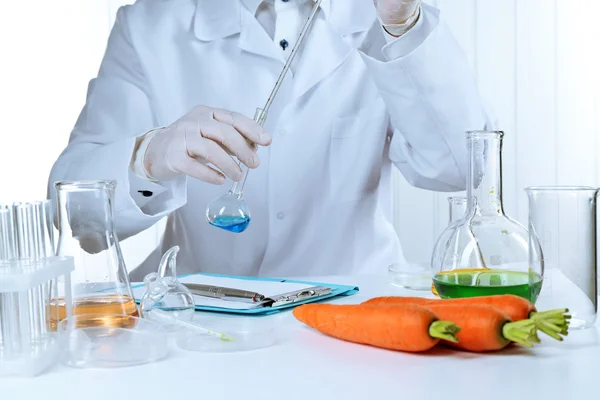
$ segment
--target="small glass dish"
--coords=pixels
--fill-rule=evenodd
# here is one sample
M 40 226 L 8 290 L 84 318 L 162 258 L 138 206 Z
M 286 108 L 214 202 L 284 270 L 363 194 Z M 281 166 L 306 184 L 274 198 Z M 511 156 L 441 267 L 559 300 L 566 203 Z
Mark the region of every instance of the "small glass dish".
M 412 290 L 431 290 L 432 286 L 432 280 L 431 269 L 428 263 L 394 263 L 388 267 L 388 275 L 390 283 L 395 286 Z
M 248 318 L 236 316 L 235 318 L 219 318 L 198 320 L 194 321 L 200 325 L 220 333 L 227 335 L 230 339 L 223 339 L 216 335 L 211 335 L 193 330 L 183 329 L 176 333 L 176 342 L 178 347 L 184 350 L 192 351 L 218 353 L 233 352 L 240 352 L 261 349 L 273 346 L 277 343 L 278 339 L 276 334 L 276 330 L 272 321 L 267 321 L 262 317 Z
M 81 368 L 109 368 L 124 367 L 145 364 L 161 360 L 167 356 L 169 349 L 168 336 L 162 326 L 153 322 L 134 316 L 129 315 L 103 314 L 84 314 L 76 315 L 62 321 L 58 325 L 59 345 L 63 354 L 63 362 L 66 366 Z

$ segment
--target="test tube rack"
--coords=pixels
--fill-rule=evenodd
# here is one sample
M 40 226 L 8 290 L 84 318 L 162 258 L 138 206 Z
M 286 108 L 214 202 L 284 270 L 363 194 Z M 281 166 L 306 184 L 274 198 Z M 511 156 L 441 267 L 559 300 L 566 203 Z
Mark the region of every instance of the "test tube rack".
M 39 260 L 24 260 L 0 261 L 0 377 L 12 376 L 33 377 L 42 373 L 58 361 L 58 340 L 57 333 L 51 326 L 52 316 L 59 316 L 58 303 L 52 304 L 51 300 L 56 298 L 57 279 L 65 279 L 66 287 L 70 287 L 70 275 L 74 268 L 73 257 L 51 257 Z M 66 304 L 70 304 L 72 293 L 65 293 L 63 297 Z M 69 318 L 70 310 L 66 310 Z
M 74 269 L 74 261 L 72 257 L 56 257 L 54 246 L 52 202 L 48 200 L 29 203 L 0 204 L 0 377 L 9 376 L 33 377 L 38 375 L 58 361 L 58 340 L 55 327 L 57 320 L 65 314 L 70 317 L 71 307 L 63 307 L 71 304 L 70 282 L 71 273 Z M 58 280 L 64 280 L 67 293 L 58 293 Z

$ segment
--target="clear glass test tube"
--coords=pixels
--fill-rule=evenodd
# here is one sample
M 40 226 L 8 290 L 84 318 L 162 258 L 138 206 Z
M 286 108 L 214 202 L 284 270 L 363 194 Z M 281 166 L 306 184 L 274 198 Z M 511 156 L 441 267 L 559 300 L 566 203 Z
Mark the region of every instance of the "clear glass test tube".
M 39 256 L 45 258 L 54 256 L 55 254 L 54 231 L 53 220 L 54 215 L 52 207 L 52 200 L 46 200 L 35 203 L 36 208 L 36 212 L 38 216 L 37 222 L 39 231 L 39 242 L 40 252 Z
M 19 322 L 17 313 L 18 295 L 11 293 L 0 293 L 0 356 L 9 358 L 20 349 L 19 331 L 18 326 Z M 8 206 L 0 206 L 0 258 L 4 261 L 12 260 L 17 258 L 16 243 L 14 232 L 14 225 L 12 207 Z
M 36 210 L 36 227 L 38 247 L 38 258 L 49 258 L 55 256 L 54 232 L 52 204 L 51 199 L 34 203 Z M 49 304 L 51 299 L 50 292 L 52 284 L 48 283 L 40 286 L 36 295 L 37 302 L 44 305 L 40 310 L 39 319 L 39 331 L 43 336 L 48 332 L 47 319 L 47 304 Z
M 4 205 L 0 205 L 0 259 L 5 261 L 13 259 L 17 257 L 16 250 L 16 243 L 14 235 L 14 224 L 12 208 Z
M 597 308 L 597 257 L 596 208 L 598 189 L 590 187 L 544 186 L 526 188 L 529 202 L 529 232 L 539 240 L 541 257 L 544 265 L 544 279 L 538 302 L 540 308 L 548 309 L 567 308 L 572 316 L 570 329 L 584 329 L 592 326 L 596 322 Z
M 37 261 L 51 255 L 50 241 L 46 219 L 47 209 L 47 202 L 36 202 L 32 203 L 14 203 L 13 208 L 14 220 L 16 231 L 16 247 L 18 258 L 24 260 Z M 47 330 L 46 321 L 46 299 L 47 285 L 42 285 L 31 289 L 26 293 L 18 294 L 18 311 L 20 335 L 23 342 L 22 349 L 29 348 L 34 352 L 37 344 L 43 337 Z
M 36 248 L 34 226 L 34 207 L 28 203 L 20 203 L 14 205 L 15 221 L 18 256 L 19 260 L 31 260 L 35 259 Z M 22 343 L 21 350 L 31 349 L 30 345 L 36 334 L 35 330 L 36 324 L 36 309 L 35 296 L 32 289 L 27 292 L 18 294 L 18 308 L 19 326 Z

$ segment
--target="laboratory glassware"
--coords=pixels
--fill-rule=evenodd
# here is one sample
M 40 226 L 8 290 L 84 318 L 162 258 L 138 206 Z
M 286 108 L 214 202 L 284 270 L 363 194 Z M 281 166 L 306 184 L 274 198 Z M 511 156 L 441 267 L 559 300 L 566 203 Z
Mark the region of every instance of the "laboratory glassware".
M 465 215 L 467 210 L 467 198 L 459 196 L 452 196 L 447 198 L 449 205 L 449 224 L 459 219 Z
M 174 246 L 162 256 L 157 273 L 150 273 L 143 278 L 146 290 L 140 303 L 140 311 L 142 318 L 161 324 L 167 334 L 184 330 L 192 332 L 217 336 L 223 340 L 234 340 L 225 334 L 220 333 L 208 328 L 202 327 L 192 322 L 195 312 L 195 303 L 191 291 L 177 279 L 176 266 L 176 257 L 180 246 Z
M 469 153 L 467 184 L 467 211 L 463 216 L 448 226 L 440 235 L 434 247 L 431 262 L 435 292 L 443 298 L 469 297 L 498 294 L 511 294 L 520 296 L 535 303 L 541 289 L 543 277 L 543 263 L 534 251 L 530 257 L 530 246 L 537 247 L 535 236 L 530 239 L 528 231 L 525 227 L 505 214 L 502 201 L 502 141 L 504 133 L 500 131 L 470 131 L 466 134 Z
M 0 376 L 19 376 L 32 377 L 43 373 L 58 361 L 60 356 L 59 343 L 57 333 L 47 328 L 51 325 L 51 316 L 56 310 L 57 305 L 49 304 L 44 301 L 31 301 L 32 294 L 38 292 L 47 293 L 47 289 L 56 286 L 51 284 L 58 279 L 68 280 L 74 267 L 73 259 L 69 257 L 49 257 L 44 259 L 34 260 L 0 260 L 0 293 L 3 303 L 6 298 L 16 298 L 8 315 L 2 310 L 3 315 L 0 322 Z M 70 300 L 70 293 L 66 292 L 65 298 Z
M 72 275 L 71 286 L 73 297 L 72 303 L 65 302 L 61 297 L 66 289 L 66 282 L 58 281 L 58 297 L 51 300 L 58 304 L 59 313 L 53 316 L 53 328 L 65 317 L 65 312 L 72 306 L 72 316 L 79 316 L 76 320 L 81 327 L 95 327 L 99 324 L 108 328 L 125 327 L 136 320 L 128 316 L 138 316 L 138 310 L 132 291 L 115 229 L 113 218 L 113 208 L 116 182 L 108 180 L 101 181 L 61 181 L 55 183 L 58 202 L 58 235 L 57 255 L 74 257 L 75 268 Z M 97 318 L 97 314 L 106 314 L 105 318 Z M 86 323 L 86 314 L 92 315 Z
M 52 314 L 57 311 L 48 302 L 51 295 L 50 291 L 59 277 L 68 282 L 74 266 L 72 258 L 55 257 L 52 242 L 52 232 L 49 228 L 52 220 L 48 201 L 29 203 L 15 203 L 11 205 L 0 205 L 0 376 L 35 376 L 45 371 L 58 360 L 58 346 L 56 334 L 49 329 Z M 70 299 L 70 293 L 66 292 L 66 297 Z
M 449 219 L 448 224 L 450 225 L 454 222 L 458 220 L 466 214 L 467 208 L 467 198 L 460 196 L 452 196 L 447 198 L 449 205 Z M 439 296 L 435 288 L 435 286 L 432 282 L 431 286 L 431 290 L 434 295 Z
M 57 328 L 63 364 L 70 367 L 79 368 L 119 368 L 140 365 L 155 362 L 166 358 L 169 353 L 169 339 L 168 334 L 160 324 L 132 315 L 120 315 L 118 325 L 111 322 L 112 327 L 105 326 L 107 318 L 117 318 L 102 312 L 97 314 L 79 314 L 62 320 L 58 323 Z
M 235 338 L 229 336 L 229 335 L 215 331 L 209 328 L 201 326 L 191 321 L 186 321 L 186 320 L 177 318 L 174 314 L 168 312 L 162 309 L 154 309 L 152 312 L 153 320 L 167 326 L 166 330 L 170 333 L 175 332 L 180 332 L 184 330 L 188 333 L 192 333 L 213 336 L 225 341 L 235 341 Z
M 238 316 L 222 316 L 218 318 L 207 315 L 201 315 L 197 313 L 193 321 L 186 324 L 192 324 L 196 327 L 185 327 L 176 333 L 175 340 L 178 347 L 187 351 L 215 353 L 241 352 L 262 349 L 273 346 L 279 341 L 276 321 L 270 319 Z M 208 334 L 205 327 L 211 328 Z
M 19 297 L 18 293 L 12 292 L 4 292 L 0 289 L 0 359 L 6 359 L 12 355 L 20 345 L 18 338 L 20 338 L 19 329 L 19 317 L 15 311 L 18 309 Z M 0 209 L 0 260 L 6 262 L 18 259 L 18 251 L 16 245 L 16 236 L 13 211 L 12 207 L 8 207 L 3 205 Z M 6 268 L 1 271 L 6 274 Z
M 250 224 L 251 218 L 249 209 L 243 198 L 243 190 L 248 174 L 249 170 L 242 162 L 237 163 L 243 172 L 243 179 L 238 182 L 234 182 L 228 192 L 224 195 L 212 201 L 206 208 L 206 216 L 207 220 L 211 225 L 231 232 L 238 233 L 244 232 Z M 290 55 L 283 68 L 278 79 L 275 84 L 263 108 L 257 108 L 254 119 L 260 126 L 264 126 L 270 107 L 304 39 L 320 6 L 322 0 L 317 0 L 300 33 L 296 43 L 292 49 Z
M 432 278 L 430 266 L 428 262 L 418 263 L 403 262 L 405 263 L 393 263 L 388 268 L 388 274 L 389 282 L 393 285 L 401 288 L 413 290 L 429 290 L 432 285 Z
M 144 279 L 146 290 L 140 303 L 140 311 L 143 318 L 151 320 L 155 320 L 154 315 L 160 313 L 158 321 L 165 322 L 164 313 L 170 314 L 174 319 L 185 321 L 191 321 L 194 315 L 195 309 L 195 304 L 193 296 L 189 289 L 178 281 L 176 273 L 176 257 L 179 250 L 179 246 L 174 246 L 165 253 L 162 258 L 159 266 L 158 273 L 149 273 Z M 177 329 L 176 324 L 172 324 L 168 329 Z
M 598 189 L 590 187 L 548 186 L 526 187 L 529 204 L 529 228 L 532 240 L 537 241 L 542 249 L 536 252 L 543 254 L 544 272 L 544 280 L 539 300 L 544 307 L 567 308 L 571 317 L 570 329 L 586 329 L 596 322 L 597 306 L 597 249 L 596 214 Z

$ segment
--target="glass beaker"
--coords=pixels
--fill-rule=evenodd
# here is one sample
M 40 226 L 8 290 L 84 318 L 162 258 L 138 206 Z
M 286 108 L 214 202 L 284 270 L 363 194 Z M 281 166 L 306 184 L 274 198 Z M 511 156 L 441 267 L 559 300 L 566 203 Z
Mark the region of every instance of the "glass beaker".
M 596 209 L 598 189 L 590 187 L 544 186 L 544 187 L 526 187 L 529 203 L 529 228 L 532 237 L 539 241 L 544 265 L 544 283 L 539 298 L 545 307 L 568 308 L 571 315 L 570 329 L 580 329 L 590 327 L 595 323 L 597 310 L 597 257 Z
M 467 208 L 467 198 L 459 196 L 453 196 L 447 197 L 449 208 L 449 214 L 448 225 L 450 225 L 461 218 L 466 214 Z M 439 296 L 432 280 L 431 285 L 431 291 L 434 295 Z
M 521 296 L 535 303 L 541 288 L 543 276 L 543 266 L 539 257 L 529 257 L 529 234 L 526 228 L 505 214 L 502 202 L 502 181 L 501 160 L 503 131 L 470 131 L 466 133 L 469 152 L 469 172 L 467 178 L 467 210 L 464 215 L 449 225 L 440 235 L 435 245 L 431 262 L 435 291 L 441 298 L 453 298 L 500 294 L 511 294 Z
M 51 300 L 59 303 L 58 312 L 52 319 L 52 328 L 56 330 L 56 325 L 65 317 L 67 308 L 72 307 L 71 315 L 76 316 L 79 327 L 97 326 L 125 328 L 134 320 L 127 316 L 138 316 L 138 310 L 132 291 L 116 233 L 114 227 L 113 214 L 114 194 L 116 185 L 115 181 L 63 181 L 55 183 L 58 202 L 58 233 L 57 256 L 73 256 L 75 265 L 71 280 L 72 305 L 65 303 L 62 295 L 66 290 L 64 280 L 58 282 L 58 298 Z M 79 315 L 91 315 L 88 320 Z
M 467 197 L 453 196 L 447 198 L 449 205 L 449 224 L 459 219 L 465 215 L 467 210 Z

